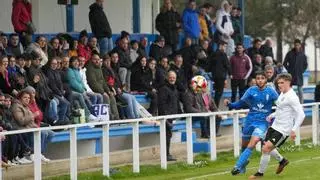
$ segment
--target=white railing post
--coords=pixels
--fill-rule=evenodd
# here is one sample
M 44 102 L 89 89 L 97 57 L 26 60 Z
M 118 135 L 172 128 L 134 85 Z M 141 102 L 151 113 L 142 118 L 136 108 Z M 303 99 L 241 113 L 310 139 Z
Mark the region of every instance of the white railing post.
M 166 141 L 166 119 L 161 119 L 160 122 L 160 151 L 161 167 L 163 169 L 167 169 L 167 158 Z
M 72 127 L 70 130 L 70 179 L 73 180 L 77 180 L 77 131 L 76 127 Z
M 296 129 L 296 133 L 295 144 L 296 146 L 301 145 L 301 140 L 300 127 L 298 127 L 297 131 Z
M 210 150 L 211 160 L 213 161 L 217 159 L 216 142 L 216 115 L 211 115 L 210 118 Z
M 36 131 L 33 133 L 34 137 L 34 179 L 36 180 L 40 180 L 42 179 L 41 160 L 41 130 L 39 129 L 40 130 Z
M 2 174 L 3 169 L 1 165 L 0 168 L 0 180 L 4 179 L 2 178 L 3 176 L 3 172 Z M 2 141 L 0 141 L 0 157 L 2 157 Z M 2 135 L 1 134 L 1 136 L 2 136 Z
M 319 130 L 318 131 L 319 127 L 319 105 L 317 104 L 318 105 L 313 105 L 312 108 L 312 140 L 314 145 L 318 145 L 319 143 L 319 132 L 318 134 Z
M 133 171 L 134 173 L 138 173 L 140 172 L 139 151 L 139 123 L 138 121 L 134 123 L 133 122 L 132 132 L 133 142 L 132 140 L 133 150 Z
M 110 163 L 109 150 L 109 123 L 105 125 L 103 125 L 102 142 L 102 153 L 103 169 L 103 175 L 106 176 L 110 176 L 109 170 L 110 166 L 109 161 Z
M 238 157 L 240 154 L 240 136 L 239 119 L 239 114 L 238 112 L 234 114 L 233 118 L 233 122 L 234 144 L 234 157 Z
M 193 164 L 193 147 L 192 130 L 192 116 L 191 118 L 190 116 L 186 118 L 186 123 L 187 139 L 187 163 L 189 164 Z

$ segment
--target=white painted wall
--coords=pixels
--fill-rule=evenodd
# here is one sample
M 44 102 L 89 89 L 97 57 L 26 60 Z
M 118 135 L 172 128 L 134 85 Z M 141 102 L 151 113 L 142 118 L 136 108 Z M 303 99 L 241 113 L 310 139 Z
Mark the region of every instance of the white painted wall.
M 141 32 L 146 33 L 152 33 L 152 20 L 153 22 L 152 15 L 152 3 L 154 3 L 150 0 L 140 0 L 140 28 Z
M 38 32 L 42 33 L 61 32 L 66 32 L 66 11 L 65 6 L 58 5 L 56 0 L 31 0 L 33 7 L 33 20 L 37 28 Z M 110 24 L 114 33 L 119 33 L 123 30 L 130 32 L 132 32 L 132 0 L 105 0 L 104 9 L 107 15 Z M 75 31 L 80 31 L 83 29 L 87 29 L 91 33 L 88 16 L 89 10 L 89 5 L 95 1 L 93 0 L 79 0 L 79 5 L 75 6 L 74 11 L 75 11 L 75 15 L 74 19 L 75 23 Z M 12 4 L 12 0 L 2 0 L 0 8 L 0 30 L 7 32 L 13 32 L 13 27 L 11 21 Z

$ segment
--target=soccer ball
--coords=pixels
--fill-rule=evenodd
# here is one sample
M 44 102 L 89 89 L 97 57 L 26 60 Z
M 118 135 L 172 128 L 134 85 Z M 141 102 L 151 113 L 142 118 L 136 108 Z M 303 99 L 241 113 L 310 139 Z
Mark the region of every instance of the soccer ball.
M 201 93 L 203 89 L 207 89 L 207 82 L 205 78 L 203 76 L 197 75 L 198 76 L 194 76 L 191 81 L 191 85 L 192 89 L 195 93 Z

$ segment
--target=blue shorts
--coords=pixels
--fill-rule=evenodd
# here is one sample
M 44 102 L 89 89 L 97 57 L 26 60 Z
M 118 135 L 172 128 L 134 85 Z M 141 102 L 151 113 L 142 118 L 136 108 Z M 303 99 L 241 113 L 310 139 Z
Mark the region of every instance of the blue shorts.
M 265 121 L 255 121 L 253 122 L 245 122 L 245 123 L 242 129 L 242 139 L 245 140 L 249 141 L 252 135 L 253 136 L 258 137 L 262 139 L 264 139 L 268 128 L 268 123 Z

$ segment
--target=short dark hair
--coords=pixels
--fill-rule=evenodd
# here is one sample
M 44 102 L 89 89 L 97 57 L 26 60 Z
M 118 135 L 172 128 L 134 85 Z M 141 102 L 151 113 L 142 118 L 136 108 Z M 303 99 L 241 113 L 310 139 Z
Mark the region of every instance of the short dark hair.
M 256 38 L 255 40 L 254 38 L 253 44 L 256 44 L 258 42 L 262 42 L 262 40 L 258 38 Z
M 295 39 L 294 42 L 294 44 L 298 43 L 301 44 L 301 40 L 299 39 Z
M 264 71 L 259 70 L 255 72 L 255 78 L 259 75 L 261 75 L 265 77 L 267 76 L 265 75 Z
M 212 7 L 214 6 L 212 4 L 207 2 L 208 3 L 206 3 L 202 6 L 207 9 L 211 8 Z
M 282 79 L 286 81 L 292 82 L 292 78 L 291 74 L 287 73 L 280 73 L 282 74 L 278 74 L 276 78 L 276 82 L 280 79 Z
M 10 38 L 14 36 L 20 37 L 19 36 L 17 33 L 13 33 L 9 35 L 9 39 Z

